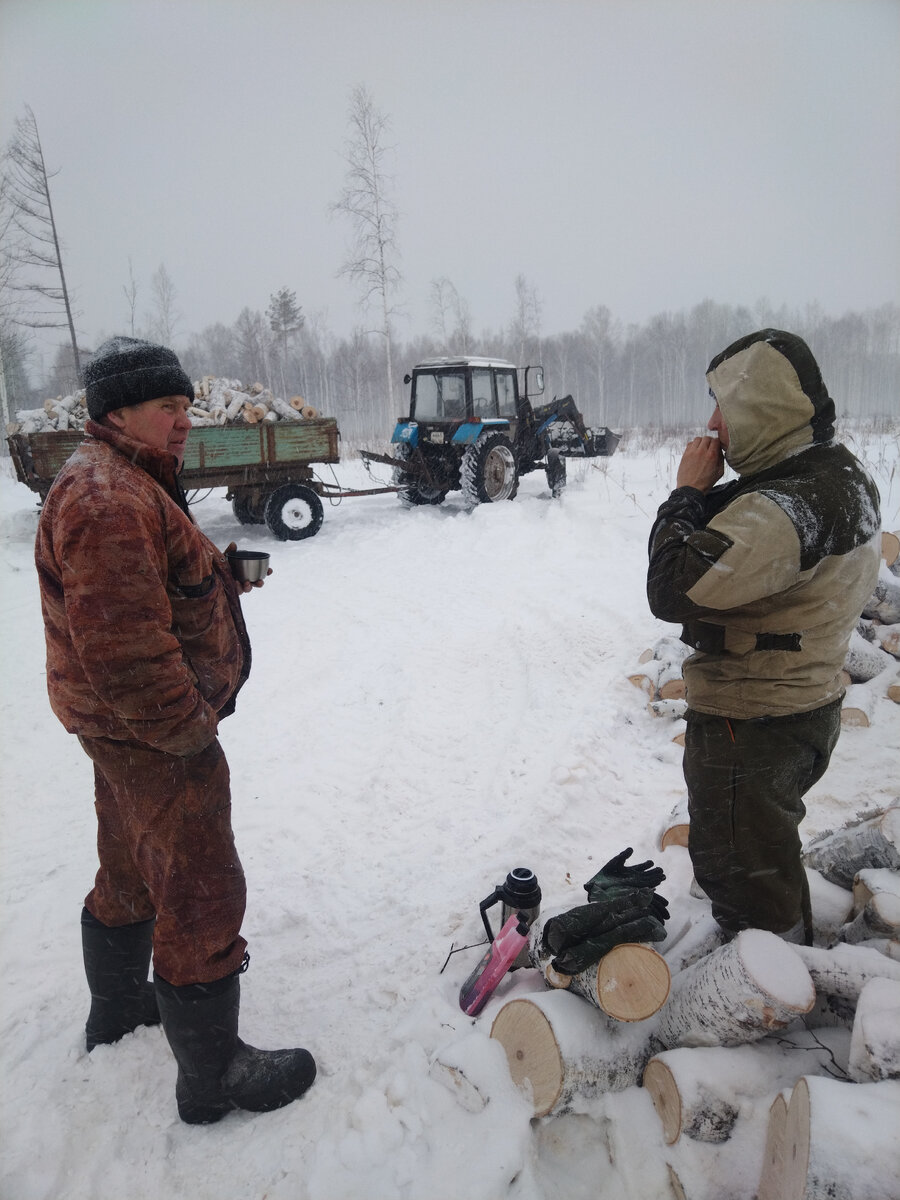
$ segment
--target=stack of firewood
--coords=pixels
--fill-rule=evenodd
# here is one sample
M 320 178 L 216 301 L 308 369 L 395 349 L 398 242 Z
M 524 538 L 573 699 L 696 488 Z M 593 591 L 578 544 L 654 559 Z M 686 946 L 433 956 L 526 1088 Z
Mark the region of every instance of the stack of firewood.
M 898 533 L 882 532 L 882 562 L 877 583 L 850 641 L 843 669 L 843 679 L 846 690 L 842 710 L 842 723 L 847 726 L 868 727 L 879 701 L 884 698 L 900 703 L 900 544 Z M 646 695 L 648 712 L 654 717 L 678 720 L 685 715 L 687 705 L 682 669 L 684 660 L 692 650 L 672 636 L 664 636 L 641 654 L 636 671 L 628 676 L 629 681 Z M 683 745 L 684 735 L 679 732 L 672 740 Z
M 887 1200 L 900 1175 L 900 831 L 900 804 L 815 839 L 804 852 L 808 871 L 846 896 L 847 912 L 837 938 L 813 947 L 796 946 L 767 931 L 747 929 L 727 943 L 709 913 L 693 918 L 663 945 L 662 957 L 647 946 L 618 946 L 578 983 L 513 996 L 496 1013 L 489 1036 L 503 1047 L 513 1081 L 530 1097 L 536 1118 L 580 1111 L 593 1096 L 642 1084 L 650 1095 L 671 1153 L 670 1175 L 675 1196 L 686 1196 L 677 1172 L 696 1168 L 691 1151 L 681 1158 L 677 1142 L 726 1143 L 740 1120 L 745 1135 L 765 1137 L 764 1164 L 757 1194 L 760 1200 L 853 1196 L 855 1200 Z M 458 1042 L 433 1063 L 469 1107 L 483 1106 L 485 1097 L 467 1074 L 464 1043 Z M 610 988 L 604 987 L 605 963 L 623 951 L 629 967 Z M 540 950 L 540 926 L 531 939 L 533 964 L 554 984 Z M 610 1005 L 606 1000 L 624 986 L 628 994 Z
M 194 383 L 195 399 L 188 412 L 193 426 L 255 424 L 260 422 L 291 421 L 316 418 L 321 414 L 298 395 L 284 401 L 258 382 L 245 388 L 241 381 L 207 376 Z M 17 411 L 15 419 L 7 424 L 7 435 L 26 434 L 83 429 L 88 416 L 84 401 L 86 393 L 82 390 L 69 396 L 45 399 L 41 409 Z

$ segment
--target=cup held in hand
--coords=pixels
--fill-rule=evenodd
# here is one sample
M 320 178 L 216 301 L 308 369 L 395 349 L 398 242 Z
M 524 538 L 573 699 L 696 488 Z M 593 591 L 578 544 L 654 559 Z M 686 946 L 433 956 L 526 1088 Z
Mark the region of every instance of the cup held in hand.
M 269 565 L 270 555 L 265 552 L 250 550 L 235 550 L 225 552 L 233 576 L 240 582 L 254 583 L 265 579 Z

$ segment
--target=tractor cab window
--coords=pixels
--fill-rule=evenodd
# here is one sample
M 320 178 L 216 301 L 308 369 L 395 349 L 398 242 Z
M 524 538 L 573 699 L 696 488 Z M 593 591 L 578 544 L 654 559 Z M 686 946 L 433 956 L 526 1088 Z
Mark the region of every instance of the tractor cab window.
M 461 373 L 444 373 L 418 372 L 415 377 L 414 414 L 416 419 L 421 421 L 436 420 L 451 420 L 464 418 L 466 414 L 465 397 L 465 376 Z
M 493 418 L 497 416 L 497 407 L 493 392 L 492 373 L 490 369 L 482 368 L 472 368 L 472 394 L 473 414 L 474 418 Z
M 515 375 L 513 371 L 497 371 L 496 376 L 497 393 L 499 408 L 499 416 L 504 417 L 515 418 L 517 414 L 516 409 L 516 396 Z

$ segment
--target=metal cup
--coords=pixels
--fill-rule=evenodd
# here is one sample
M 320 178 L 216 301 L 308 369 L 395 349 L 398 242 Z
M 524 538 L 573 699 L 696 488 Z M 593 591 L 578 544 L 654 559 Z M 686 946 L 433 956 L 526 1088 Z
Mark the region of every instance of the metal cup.
M 254 583 L 266 578 L 270 558 L 269 553 L 251 550 L 235 550 L 226 552 L 226 554 L 233 577 L 240 582 Z

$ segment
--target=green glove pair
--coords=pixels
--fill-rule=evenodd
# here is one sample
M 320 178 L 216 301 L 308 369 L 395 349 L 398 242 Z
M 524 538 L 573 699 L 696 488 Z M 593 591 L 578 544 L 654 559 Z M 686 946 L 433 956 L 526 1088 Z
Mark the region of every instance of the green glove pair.
M 590 902 L 549 919 L 544 927 L 542 943 L 554 956 L 551 966 L 560 973 L 575 974 L 596 963 L 615 946 L 627 942 L 661 941 L 666 937 L 664 923 L 669 917 L 667 901 L 652 890 L 665 878 L 664 872 L 649 860 L 628 868 L 624 863 L 633 851 L 630 847 L 611 860 L 584 885 Z

